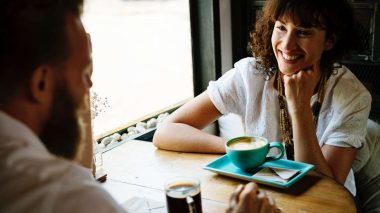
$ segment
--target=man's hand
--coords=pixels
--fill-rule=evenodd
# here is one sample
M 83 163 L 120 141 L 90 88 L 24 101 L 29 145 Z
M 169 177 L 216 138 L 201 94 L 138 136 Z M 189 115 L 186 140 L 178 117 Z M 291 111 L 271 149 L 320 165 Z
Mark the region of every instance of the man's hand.
M 75 160 L 77 162 L 83 166 L 92 170 L 93 174 L 95 174 L 95 169 L 93 159 L 93 146 L 92 127 L 92 123 L 90 105 L 90 100 L 88 95 L 86 95 L 83 100 L 84 104 L 83 102 L 81 109 L 78 112 L 78 116 L 80 117 L 81 125 L 82 130 L 81 141 L 78 148 L 77 153 Z
M 231 196 L 230 199 L 229 207 L 226 212 L 229 213 L 268 213 L 281 212 L 277 207 L 272 197 L 267 195 L 264 190 L 259 190 L 258 186 L 253 182 L 251 182 L 244 186 L 240 185 L 238 186 Z

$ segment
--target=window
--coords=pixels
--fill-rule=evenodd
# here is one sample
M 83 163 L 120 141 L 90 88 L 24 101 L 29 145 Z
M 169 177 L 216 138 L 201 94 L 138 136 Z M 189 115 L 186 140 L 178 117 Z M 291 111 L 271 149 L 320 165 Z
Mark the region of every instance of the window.
M 85 5 L 82 19 L 87 31 L 91 36 L 92 43 L 94 72 L 92 77 L 93 83 L 92 94 L 96 94 L 97 110 L 98 114 L 95 114 L 93 130 L 95 137 L 123 126 L 130 122 L 184 100 L 193 97 L 193 76 L 191 42 L 189 0 L 88 0 Z

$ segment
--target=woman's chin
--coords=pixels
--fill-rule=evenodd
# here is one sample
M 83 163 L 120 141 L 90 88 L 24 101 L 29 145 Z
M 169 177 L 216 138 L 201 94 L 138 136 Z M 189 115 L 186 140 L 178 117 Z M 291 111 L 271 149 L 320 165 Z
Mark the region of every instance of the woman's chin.
M 298 70 L 300 69 L 294 70 L 296 69 L 280 69 L 280 71 L 282 74 L 283 75 L 290 76 L 300 71 Z

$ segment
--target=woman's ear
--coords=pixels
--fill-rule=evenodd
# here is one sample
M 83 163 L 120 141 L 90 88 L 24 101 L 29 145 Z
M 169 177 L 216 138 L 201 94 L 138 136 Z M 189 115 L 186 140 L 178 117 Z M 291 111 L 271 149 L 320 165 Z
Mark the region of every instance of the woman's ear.
M 29 86 L 30 95 L 33 101 L 40 103 L 45 102 L 51 99 L 51 95 L 53 94 L 53 86 L 54 82 L 53 71 L 51 67 L 47 65 L 42 65 L 37 68 L 36 68 L 31 77 L 31 78 Z
M 324 48 L 325 51 L 331 50 L 334 46 L 336 41 L 336 37 L 337 36 L 333 35 L 331 36 L 326 40 Z

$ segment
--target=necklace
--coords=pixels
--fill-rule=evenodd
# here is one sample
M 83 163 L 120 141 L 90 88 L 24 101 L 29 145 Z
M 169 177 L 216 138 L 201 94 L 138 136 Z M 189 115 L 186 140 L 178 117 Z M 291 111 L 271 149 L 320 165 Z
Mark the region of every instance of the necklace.
M 284 90 L 284 87 L 281 76 L 279 71 L 277 71 L 276 76 L 278 93 L 278 97 L 280 110 L 280 129 L 283 143 L 285 144 L 286 153 L 289 160 L 294 160 L 294 147 L 293 134 L 292 125 L 287 108 L 286 98 Z M 323 72 L 319 83 L 317 86 L 318 89 L 317 100 L 312 106 L 313 117 L 314 121 L 315 128 L 317 128 L 319 114 L 324 96 L 325 91 L 325 87 L 327 80 L 327 75 Z

